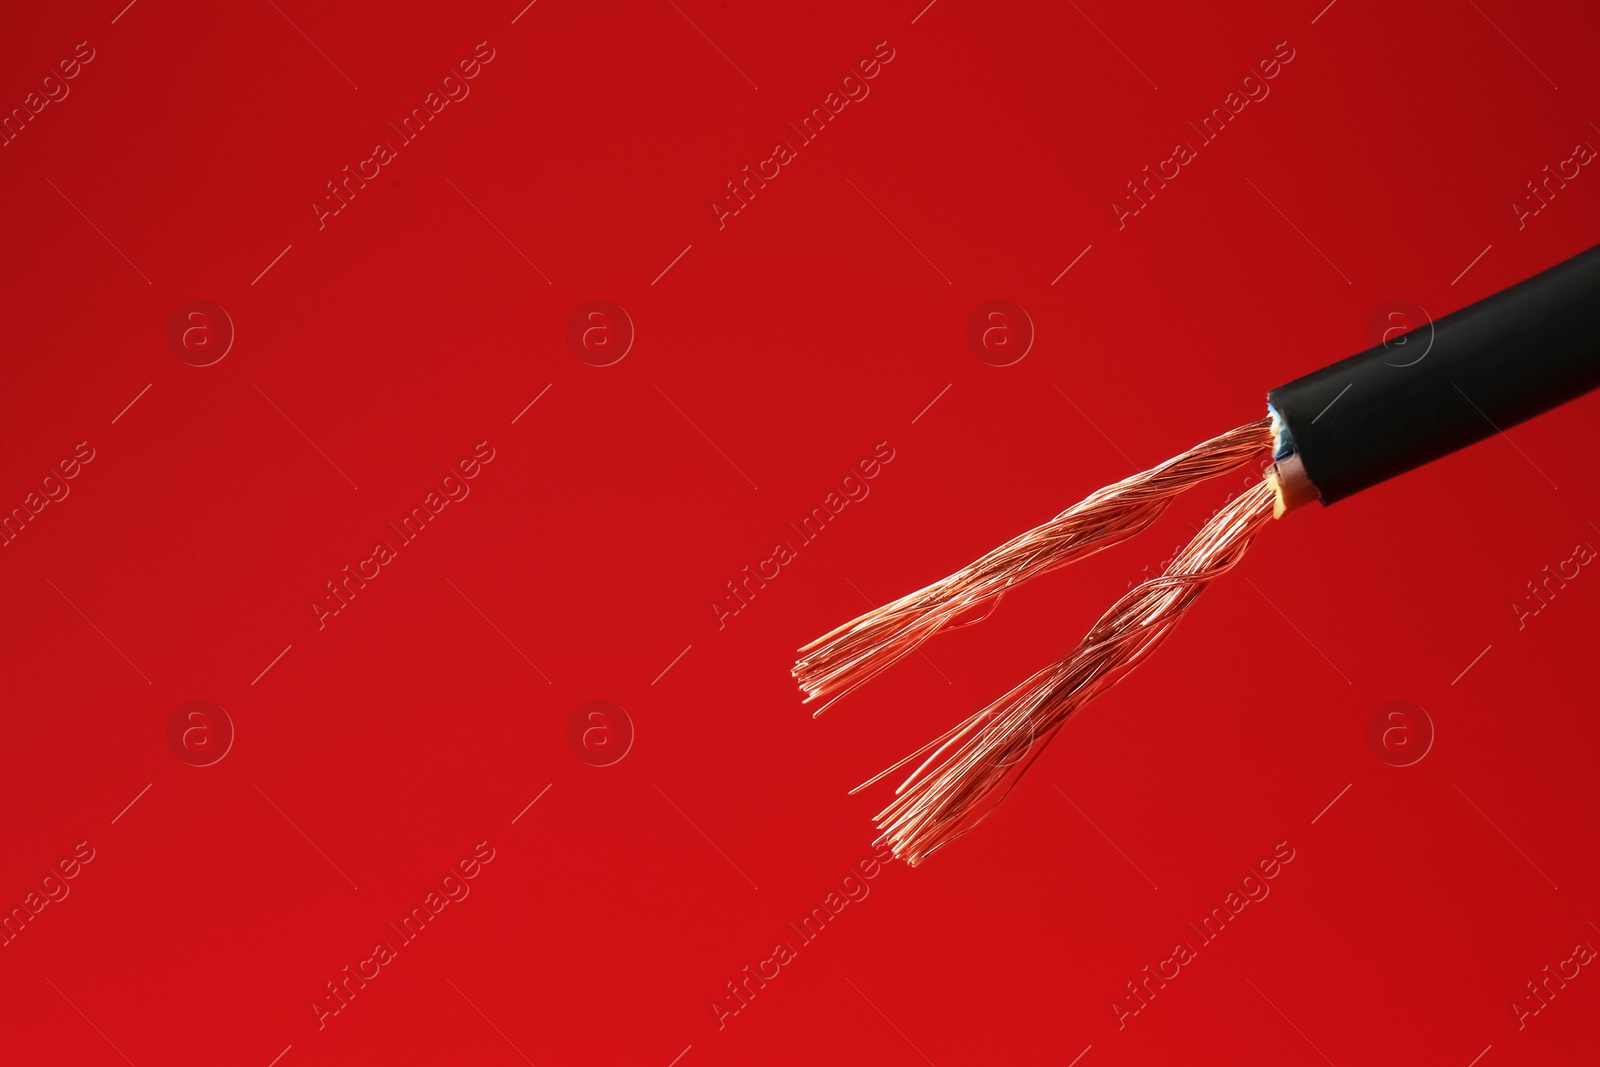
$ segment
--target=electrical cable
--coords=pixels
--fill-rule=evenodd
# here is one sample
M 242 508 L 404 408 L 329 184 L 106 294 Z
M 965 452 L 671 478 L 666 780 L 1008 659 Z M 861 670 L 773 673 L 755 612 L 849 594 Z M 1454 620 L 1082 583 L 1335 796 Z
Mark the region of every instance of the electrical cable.
M 832 703 L 979 607 L 992 614 L 1007 589 L 1132 537 L 1155 521 L 1178 494 L 1202 481 L 1249 465 L 1271 449 L 1265 480 L 1226 504 L 1167 565 L 1161 575 L 1138 584 L 1105 613 L 1074 650 L 855 791 L 921 759 L 875 822 L 895 856 L 914 866 L 989 815 L 1069 717 L 1121 680 L 1160 645 L 1210 582 L 1235 567 L 1266 523 L 1316 499 L 1326 506 L 1524 421 L 1600 386 L 1600 250 L 1599 246 L 1406 335 L 1269 391 L 1268 418 L 1241 426 L 1149 470 L 1112 484 L 948 577 L 847 623 L 804 647 L 793 671 L 807 702 L 827 696 Z

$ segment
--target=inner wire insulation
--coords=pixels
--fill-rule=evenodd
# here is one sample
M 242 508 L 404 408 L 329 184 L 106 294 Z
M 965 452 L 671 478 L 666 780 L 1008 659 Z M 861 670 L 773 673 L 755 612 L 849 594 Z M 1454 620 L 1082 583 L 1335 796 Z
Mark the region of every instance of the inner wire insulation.
M 1158 577 L 1139 584 L 1110 608 L 1069 656 L 1038 673 L 873 781 L 922 756 L 925 761 L 898 787 L 896 799 L 876 817 L 881 843 L 888 843 L 896 857 L 913 866 L 981 821 L 1002 799 L 1069 716 L 1120 681 L 1149 655 L 1167 636 L 1207 585 L 1236 565 L 1265 524 L 1272 519 L 1279 492 L 1271 481 L 1261 481 L 1218 511 Z M 1252 457 L 1271 442 L 1266 421 L 1234 432 L 1256 431 Z
M 1121 542 L 1154 523 L 1174 497 L 1194 485 L 1245 466 L 1273 447 L 1274 425 L 1270 416 L 1222 434 L 1150 469 L 1103 488 L 1047 522 L 1015 538 L 948 577 L 858 617 L 805 646 L 793 670 L 807 703 L 825 697 L 837 699 L 865 682 L 974 609 L 987 604 L 992 613 L 1004 592 L 1016 585 Z

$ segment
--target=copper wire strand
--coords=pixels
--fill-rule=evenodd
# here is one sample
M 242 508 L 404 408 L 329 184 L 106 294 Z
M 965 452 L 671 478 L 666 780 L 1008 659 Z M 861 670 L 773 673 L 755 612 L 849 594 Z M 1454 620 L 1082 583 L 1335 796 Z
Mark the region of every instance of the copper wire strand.
M 984 621 L 1011 587 L 1117 544 L 1154 523 L 1175 496 L 1196 484 L 1241 468 L 1272 445 L 1271 419 L 1262 419 L 1215 437 L 1166 462 L 1101 489 L 1049 521 L 1009 541 L 950 576 L 859 616 L 803 647 L 793 671 L 807 702 L 830 697 L 813 715 L 820 715 L 831 703 L 867 681 L 941 631 Z M 967 621 L 956 621 L 987 603 L 988 613 Z
M 999 803 L 1068 718 L 1125 677 L 1165 639 L 1208 584 L 1237 565 L 1260 530 L 1272 517 L 1277 494 L 1274 485 L 1264 480 L 1218 511 L 1158 577 L 1144 581 L 1122 597 L 1102 616 L 1070 655 L 1032 676 L 993 703 L 857 790 L 927 754 L 922 763 L 896 790 L 896 799 L 875 817 L 882 837 L 898 858 L 913 866 L 981 821 Z

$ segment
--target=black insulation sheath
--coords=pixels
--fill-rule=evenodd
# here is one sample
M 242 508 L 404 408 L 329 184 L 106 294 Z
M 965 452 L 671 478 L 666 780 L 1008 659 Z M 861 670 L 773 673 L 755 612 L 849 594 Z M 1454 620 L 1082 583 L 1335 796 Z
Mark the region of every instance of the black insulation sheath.
M 1284 426 L 1278 457 L 1296 451 L 1324 506 L 1513 426 L 1600 386 L 1600 249 L 1599 245 L 1518 284 L 1405 334 L 1405 344 L 1380 345 L 1271 390 L 1267 401 Z

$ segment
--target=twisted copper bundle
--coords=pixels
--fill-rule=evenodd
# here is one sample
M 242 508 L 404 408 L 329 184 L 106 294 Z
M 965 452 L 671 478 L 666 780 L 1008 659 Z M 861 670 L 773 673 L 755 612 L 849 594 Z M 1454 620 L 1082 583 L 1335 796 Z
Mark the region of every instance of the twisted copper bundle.
M 926 753 L 925 760 L 897 790 L 897 799 L 876 817 L 882 836 L 898 857 L 912 866 L 980 821 L 1002 798 L 1069 716 L 1125 677 L 1164 640 L 1208 583 L 1237 564 L 1259 531 L 1273 515 L 1276 487 L 1264 480 L 1218 511 L 1160 575 L 1135 587 L 1106 612 L 1069 656 L 1042 670 L 940 738 L 857 789 L 862 789 Z
M 876 675 L 963 615 L 992 600 L 991 613 L 1008 588 L 1123 541 L 1154 523 L 1174 497 L 1195 484 L 1243 467 L 1272 446 L 1271 420 L 1263 419 L 1211 439 L 1155 467 L 1097 491 L 1048 522 L 1009 541 L 953 575 L 867 613 L 805 646 L 793 670 L 808 703 L 822 697 L 838 698 Z

